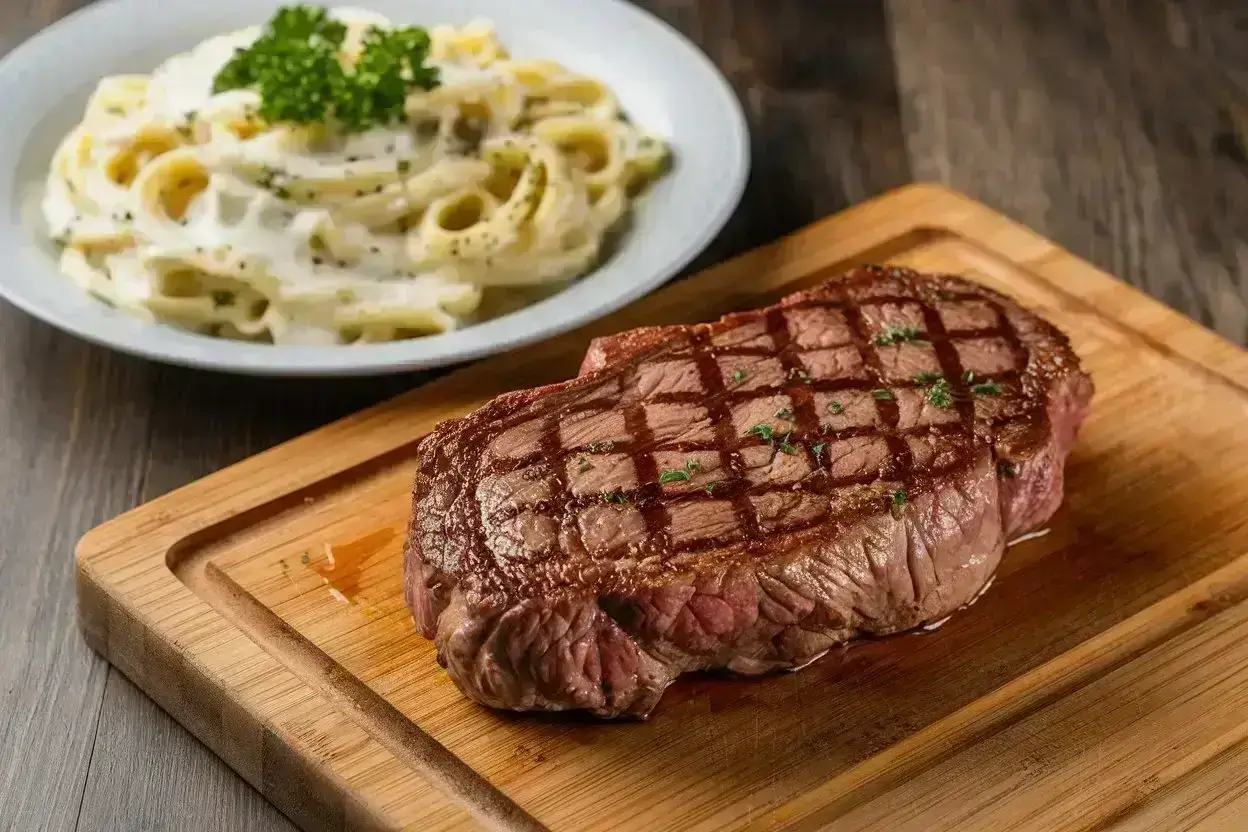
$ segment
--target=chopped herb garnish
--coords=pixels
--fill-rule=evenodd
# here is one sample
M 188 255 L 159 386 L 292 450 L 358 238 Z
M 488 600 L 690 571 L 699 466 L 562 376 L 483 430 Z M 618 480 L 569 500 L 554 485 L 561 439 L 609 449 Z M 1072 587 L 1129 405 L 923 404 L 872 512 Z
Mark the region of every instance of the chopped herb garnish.
M 301 556 L 301 563 L 306 564 L 310 563 L 311 559 L 309 554 L 305 551 Z
M 659 478 L 659 484 L 667 484 L 673 482 L 686 482 L 691 480 L 693 473 L 700 469 L 700 464 L 692 460 L 687 460 L 683 469 L 670 470 L 662 472 Z
M 872 389 L 871 394 L 876 400 L 883 401 L 890 401 L 894 399 L 894 397 L 891 391 L 887 389 L 879 388 L 881 389 Z
M 999 476 L 1003 478 L 1014 478 L 1018 472 L 1014 462 L 1007 460 L 999 460 L 997 464 L 997 471 Z
M 826 443 L 818 443 L 811 446 L 811 450 L 817 460 L 821 456 L 823 452 L 826 447 Z
M 581 474 L 591 469 L 594 467 L 586 455 L 583 454 L 577 458 L 579 463 L 578 470 Z
M 716 481 L 707 484 L 703 486 L 703 490 L 709 495 L 713 495 L 713 490 L 723 483 Z
M 907 493 L 903 490 L 897 490 L 892 493 L 890 503 L 891 511 L 894 517 L 899 517 L 901 511 L 907 503 Z
M 601 494 L 603 502 L 618 504 L 626 504 L 629 502 L 627 496 L 618 491 L 613 491 Z
M 925 396 L 928 402 L 932 405 L 939 408 L 946 409 L 953 406 L 953 394 L 948 382 L 945 378 L 940 378 L 938 381 L 926 389 Z
M 797 450 L 793 445 L 786 441 L 779 443 L 777 447 L 779 451 L 788 455 L 797 455 Z
M 746 433 L 747 436 L 757 436 L 765 442 L 769 442 L 773 441 L 773 428 L 767 424 L 757 424 L 749 429 Z
M 838 401 L 833 401 L 829 404 L 828 408 L 831 413 L 835 415 L 840 415 L 844 413 L 844 406 Z
M 359 58 L 353 67 L 341 64 L 338 54 L 347 35 L 347 26 L 329 16 L 326 9 L 299 5 L 281 8 L 268 22 L 259 38 L 247 48 L 238 49 L 213 80 L 214 94 L 236 89 L 256 89 L 262 99 L 257 113 L 268 122 L 326 123 L 334 119 L 350 132 L 359 132 L 403 119 L 406 95 L 414 88 L 432 89 L 438 82 L 438 69 L 426 65 L 430 38 L 423 28 L 407 27 L 388 30 L 372 28 L 365 34 Z
M 273 191 L 274 195 L 281 199 L 290 199 L 292 195 L 290 190 L 283 186 L 278 186 Z
M 904 327 L 886 327 L 883 333 L 875 338 L 872 343 L 876 346 L 888 346 L 902 343 L 908 341 L 915 341 L 920 340 L 921 333 L 918 328 L 910 326 Z
M 594 454 L 608 452 L 614 449 L 615 445 L 615 441 L 604 441 L 600 442 L 595 442 L 590 444 L 587 449 L 589 453 Z
M 994 382 L 984 382 L 972 386 L 971 390 L 975 395 L 986 396 L 1000 396 L 1002 392 L 1002 388 Z
M 915 380 L 918 384 L 925 385 L 944 380 L 942 374 L 928 371 L 919 373 L 915 376 Z
M 750 374 L 744 369 L 738 369 L 733 372 L 732 377 L 733 383 L 738 384 L 745 380 Z
M 411 169 L 412 164 L 410 160 L 402 159 L 397 162 L 396 167 L 398 173 L 403 174 L 408 173 Z
M 794 415 L 790 409 L 782 408 L 775 412 L 775 417 L 783 420 L 792 421 L 794 420 Z

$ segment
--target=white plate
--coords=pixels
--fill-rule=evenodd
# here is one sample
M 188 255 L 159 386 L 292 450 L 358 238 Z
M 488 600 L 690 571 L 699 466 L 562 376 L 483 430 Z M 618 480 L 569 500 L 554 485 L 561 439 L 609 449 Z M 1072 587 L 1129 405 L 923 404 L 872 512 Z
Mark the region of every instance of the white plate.
M 558 334 L 616 310 L 666 281 L 692 260 L 723 227 L 740 199 L 748 173 L 748 134 L 741 108 L 724 78 L 699 50 L 666 24 L 621 0 L 358 0 L 349 4 L 378 12 L 399 23 L 461 25 L 478 16 L 494 20 L 500 38 L 516 57 L 546 57 L 601 79 L 616 91 L 630 118 L 670 139 L 675 165 L 635 210 L 634 223 L 616 252 L 599 269 L 554 296 L 513 314 L 450 333 L 395 343 L 336 347 L 273 346 L 216 339 L 138 320 L 87 295 L 57 271 L 54 250 L 39 234 L 38 192 L 55 146 L 80 117 L 88 96 L 101 75 L 149 72 L 167 57 L 190 48 L 208 36 L 263 22 L 284 0 L 107 0 L 67 17 L 14 50 L 0 67 L 0 296 L 57 327 L 103 345 L 165 362 L 253 374 L 286 375 L 363 375 L 438 366 L 495 353 Z

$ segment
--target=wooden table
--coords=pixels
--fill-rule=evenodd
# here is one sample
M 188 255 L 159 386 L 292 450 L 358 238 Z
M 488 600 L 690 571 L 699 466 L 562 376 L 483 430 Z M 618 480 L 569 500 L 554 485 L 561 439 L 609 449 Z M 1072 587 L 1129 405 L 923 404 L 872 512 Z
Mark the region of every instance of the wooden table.
M 1248 342 L 1248 11 L 1239 0 L 968 2 L 956 0 L 647 0 L 646 5 L 698 42 L 729 75 L 746 106 L 754 136 L 754 176 L 739 213 L 698 265 L 739 253 L 885 189 L 916 179 L 946 182 L 1008 214 L 1240 343 Z M 333 382 L 248 380 L 164 367 L 90 347 L 0 304 L 0 829 L 90 829 L 257 830 L 293 828 L 277 811 L 84 645 L 75 625 L 71 546 L 86 529 L 123 510 L 273 444 L 419 383 L 424 376 Z M 0 3 L 0 54 L 78 5 L 73 0 Z

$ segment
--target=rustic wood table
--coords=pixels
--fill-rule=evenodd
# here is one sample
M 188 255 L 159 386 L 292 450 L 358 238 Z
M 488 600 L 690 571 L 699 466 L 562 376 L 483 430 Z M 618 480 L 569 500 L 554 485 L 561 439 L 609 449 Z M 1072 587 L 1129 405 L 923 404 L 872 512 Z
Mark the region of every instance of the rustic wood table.
M 1026 0 L 646 0 L 643 4 L 698 42 L 730 77 L 747 109 L 754 139 L 754 174 L 740 211 L 698 265 L 737 254 L 879 192 L 916 179 L 945 182 L 987 203 L 1240 343 L 1248 342 L 1248 7 L 1240 0 L 1055 0 L 1043 3 Z M 87 345 L 0 305 L 0 829 L 81 829 L 260 830 L 293 828 L 285 818 L 83 643 L 75 624 L 72 548 L 81 533 L 110 516 L 297 434 L 420 383 L 424 375 L 357 381 L 260 381 L 164 367 Z M 71 0 L 0 1 L 0 54 L 82 3 Z

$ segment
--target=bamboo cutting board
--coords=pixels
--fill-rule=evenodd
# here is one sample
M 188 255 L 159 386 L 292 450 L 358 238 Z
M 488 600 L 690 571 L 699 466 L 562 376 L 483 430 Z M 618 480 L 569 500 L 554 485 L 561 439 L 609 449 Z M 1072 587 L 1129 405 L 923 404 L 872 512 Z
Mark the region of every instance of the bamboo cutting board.
M 889 194 L 664 290 L 589 328 L 464 369 L 397 399 L 273 449 L 136 509 L 90 532 L 78 546 L 79 613 L 86 639 L 304 829 L 660 829 L 1107 830 L 1248 828 L 1248 580 L 1248 354 L 988 209 L 943 189 L 918 185 Z M 989 593 L 935 633 L 858 644 L 799 673 L 743 681 L 706 676 L 679 680 L 646 723 L 601 724 L 581 717 L 495 713 L 465 700 L 435 662 L 433 647 L 416 635 L 402 599 L 400 550 L 409 507 L 413 444 L 439 420 L 467 413 L 498 393 L 572 377 L 590 337 L 640 325 L 699 321 L 757 306 L 864 261 L 961 273 L 1011 295 L 1066 330 L 1098 386 L 1092 412 L 1069 463 L 1067 498 L 1047 537 L 1011 548 Z

